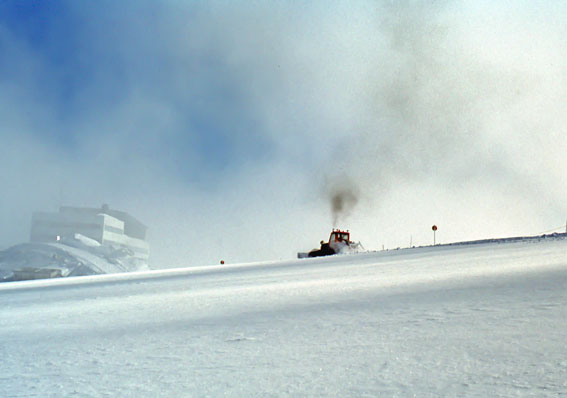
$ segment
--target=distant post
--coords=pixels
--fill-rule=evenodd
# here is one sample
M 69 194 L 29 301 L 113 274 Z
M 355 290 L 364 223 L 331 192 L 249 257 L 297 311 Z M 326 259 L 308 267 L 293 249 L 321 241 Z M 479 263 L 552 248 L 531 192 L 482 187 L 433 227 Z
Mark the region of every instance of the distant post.
M 436 244 L 436 236 L 437 226 L 435 225 L 433 225 L 432 228 L 434 239 L 434 247 Z

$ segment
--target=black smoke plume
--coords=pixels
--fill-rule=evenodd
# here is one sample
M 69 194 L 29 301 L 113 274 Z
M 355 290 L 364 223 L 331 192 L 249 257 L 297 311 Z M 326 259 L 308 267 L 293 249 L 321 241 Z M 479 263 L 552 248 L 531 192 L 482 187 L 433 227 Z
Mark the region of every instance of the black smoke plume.
M 343 177 L 340 181 L 336 181 L 330 185 L 328 190 L 333 220 L 333 227 L 338 227 L 338 222 L 344 222 L 344 219 L 350 215 L 356 206 L 359 200 L 359 195 L 360 195 L 358 187 L 350 180 Z

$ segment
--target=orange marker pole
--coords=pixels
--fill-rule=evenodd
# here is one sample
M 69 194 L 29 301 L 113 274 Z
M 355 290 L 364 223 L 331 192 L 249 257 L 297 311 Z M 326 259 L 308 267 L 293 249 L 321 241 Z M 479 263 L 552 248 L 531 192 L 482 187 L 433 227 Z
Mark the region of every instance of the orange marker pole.
M 436 244 L 436 236 L 437 226 L 435 225 L 433 225 L 432 228 L 434 236 L 434 247 Z

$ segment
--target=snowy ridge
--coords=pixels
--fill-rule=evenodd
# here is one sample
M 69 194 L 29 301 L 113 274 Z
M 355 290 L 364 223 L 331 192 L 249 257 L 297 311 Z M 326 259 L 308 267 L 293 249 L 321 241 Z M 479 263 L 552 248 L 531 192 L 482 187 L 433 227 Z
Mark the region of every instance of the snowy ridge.
M 59 243 L 26 243 L 14 246 L 6 250 L 0 252 L 0 280 L 11 280 L 14 270 L 30 267 L 39 269 L 46 268 L 63 270 L 63 276 L 77 276 L 148 270 L 148 265 L 143 261 L 134 257 L 127 249 L 108 246 L 102 246 L 96 241 L 75 233 L 73 237 L 63 238 Z
M 417 284 L 468 278 L 477 276 L 504 275 L 514 273 L 539 272 L 548 269 L 562 268 L 565 262 L 562 255 L 552 261 L 534 266 L 521 262 L 507 262 L 498 267 L 493 266 L 487 259 L 486 265 L 468 268 L 454 267 L 428 268 L 424 273 L 412 268 L 400 268 L 401 262 L 410 263 L 413 256 L 422 257 L 437 251 L 451 249 L 455 246 L 463 248 L 479 245 L 488 245 L 489 252 L 492 244 L 508 244 L 560 240 L 567 240 L 567 234 L 555 234 L 541 236 L 494 239 L 453 243 L 430 246 L 383 251 L 350 253 L 323 258 L 313 258 L 296 260 L 217 265 L 168 269 L 118 272 L 106 272 L 95 264 L 101 260 L 83 253 L 76 253 L 70 248 L 64 248 L 67 252 L 75 254 L 75 258 L 92 259 L 93 268 L 100 269 L 100 275 L 85 276 L 68 279 L 57 279 L 26 281 L 8 284 L 0 284 L 0 291 L 27 288 L 86 285 L 122 282 L 126 283 L 154 279 L 161 279 L 220 274 L 218 275 L 246 272 L 275 272 L 279 270 L 308 269 L 323 264 L 330 266 L 335 264 L 350 263 L 354 261 L 358 264 L 367 264 L 381 268 L 391 265 L 395 267 L 387 272 L 397 274 L 395 279 L 384 278 L 379 283 L 384 286 Z M 508 258 L 525 258 L 523 251 L 527 247 L 514 245 L 507 248 L 515 253 Z M 345 280 L 340 277 L 338 283 L 355 282 L 354 280 Z M 319 283 L 330 283 L 321 276 Z M 58 247 L 62 245 L 52 244 L 50 246 Z M 366 280 L 364 275 L 360 282 Z M 402 261 L 398 256 L 404 256 Z
M 544 240 L 563 239 L 567 239 L 567 233 L 554 233 L 550 234 L 546 234 L 533 236 L 526 236 L 503 238 L 495 238 L 470 241 L 459 242 L 443 244 L 438 246 L 454 246 L 467 245 L 490 244 L 498 244 L 518 242 L 530 242 L 528 241 L 536 242 Z

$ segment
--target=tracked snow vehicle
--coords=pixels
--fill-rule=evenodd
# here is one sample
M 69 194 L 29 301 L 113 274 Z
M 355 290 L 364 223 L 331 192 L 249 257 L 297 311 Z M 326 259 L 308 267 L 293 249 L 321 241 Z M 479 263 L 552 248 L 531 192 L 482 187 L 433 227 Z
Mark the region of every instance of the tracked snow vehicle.
M 307 253 L 298 252 L 298 258 L 316 257 L 332 255 L 340 253 L 350 249 L 355 249 L 361 246 L 360 243 L 356 243 L 350 240 L 350 232 L 337 229 L 333 229 L 330 235 L 328 242 L 320 241 L 320 249 L 314 249 Z

